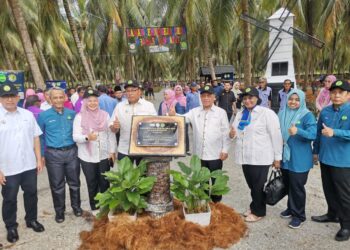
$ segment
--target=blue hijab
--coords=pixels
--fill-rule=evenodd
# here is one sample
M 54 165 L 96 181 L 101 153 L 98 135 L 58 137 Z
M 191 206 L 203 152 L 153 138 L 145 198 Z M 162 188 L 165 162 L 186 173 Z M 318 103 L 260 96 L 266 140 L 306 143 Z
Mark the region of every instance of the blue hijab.
M 283 110 L 282 110 L 278 113 L 281 129 L 284 144 L 283 151 L 283 162 L 289 161 L 290 159 L 290 148 L 287 142 L 290 136 L 288 129 L 293 125 L 291 124 L 295 124 L 301 119 L 308 113 L 311 112 L 307 109 L 305 99 L 305 95 L 303 91 L 297 89 L 293 89 L 288 93 L 287 97 L 287 101 Z M 288 102 L 289 98 L 294 94 L 297 94 L 300 100 L 300 107 L 297 109 L 290 109 L 288 106 Z

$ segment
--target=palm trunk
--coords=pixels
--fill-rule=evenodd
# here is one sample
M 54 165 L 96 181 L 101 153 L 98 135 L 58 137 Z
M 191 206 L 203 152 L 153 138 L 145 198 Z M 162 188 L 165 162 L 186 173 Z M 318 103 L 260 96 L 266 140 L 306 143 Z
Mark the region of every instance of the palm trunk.
M 33 48 L 28 31 L 23 15 L 21 8 L 19 4 L 18 0 L 8 0 L 9 4 L 10 4 L 13 15 L 22 43 L 26 56 L 27 61 L 30 67 L 33 77 L 35 83 L 38 88 L 45 88 L 44 80 L 41 73 L 37 60 L 35 56 Z
M 53 62 L 54 61 L 50 60 L 50 65 L 52 70 L 51 73 L 53 77 L 53 79 L 57 79 L 56 76 L 56 69 L 53 64 Z
M 43 53 L 42 47 L 39 41 L 35 41 L 37 42 L 35 43 L 42 63 L 46 74 L 49 80 L 53 80 L 52 76 L 50 71 L 45 57 Z
M 0 38 L 0 46 L 3 52 L 7 68 L 7 69 L 11 70 L 14 69 L 14 68 L 10 59 L 10 57 L 6 48 L 2 42 Z
M 245 86 L 247 86 L 251 85 L 252 74 L 251 71 L 252 67 L 251 58 L 251 42 L 252 44 L 251 37 L 251 31 L 250 24 L 247 22 L 243 22 L 244 43 L 244 78 Z M 248 15 L 248 0 L 243 0 L 242 3 L 242 9 L 243 13 Z
M 214 67 L 211 53 L 209 47 L 209 43 L 210 27 L 209 18 L 206 14 L 205 21 L 205 30 L 204 47 L 204 51 L 205 57 L 207 60 L 207 65 L 209 68 L 212 80 L 216 80 L 215 71 Z
M 87 75 L 89 83 L 94 87 L 95 85 L 95 81 L 93 80 L 93 76 L 88 63 L 87 59 L 85 55 L 83 46 L 79 38 L 79 37 L 75 23 L 71 14 L 70 8 L 69 5 L 68 0 L 63 0 L 63 4 L 67 17 L 68 21 L 74 40 L 77 47 L 80 59 L 83 65 L 85 71 Z
M 337 36 L 337 32 L 335 29 L 334 34 L 333 40 L 332 42 L 332 46 L 330 52 L 329 59 L 329 63 L 327 71 L 328 74 L 332 74 L 334 69 L 334 61 L 336 48 Z
M 63 62 L 66 67 L 73 78 L 77 83 L 78 81 L 78 79 L 74 72 L 68 63 L 66 59 L 64 59 Z

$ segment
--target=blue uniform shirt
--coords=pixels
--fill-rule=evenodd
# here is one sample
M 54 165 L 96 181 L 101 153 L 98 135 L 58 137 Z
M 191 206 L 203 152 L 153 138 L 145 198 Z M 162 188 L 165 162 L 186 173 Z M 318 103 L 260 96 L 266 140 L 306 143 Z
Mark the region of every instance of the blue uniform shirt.
M 290 160 L 286 162 L 282 162 L 282 168 L 287 169 L 293 172 L 301 173 L 309 171 L 313 166 L 313 158 L 312 151 L 311 142 L 316 139 L 316 131 L 317 129 L 316 120 L 313 114 L 310 112 L 303 117 L 298 121 L 297 121 L 295 125 L 297 128 L 297 134 L 293 136 L 290 136 L 287 142 L 290 148 L 291 153 Z
M 108 113 L 110 117 L 112 116 L 114 109 L 117 104 L 117 101 L 113 98 L 104 93 L 102 93 L 98 98 L 99 102 L 99 106 L 100 108 Z
M 266 107 L 269 108 L 269 101 L 273 100 L 272 99 L 272 89 L 269 87 L 267 85 L 265 89 L 262 89 L 258 87 L 257 89 L 259 93 L 259 97 L 261 100 L 261 102 L 260 106 Z
M 345 103 L 336 110 L 332 105 L 326 107 L 321 111 L 317 126 L 317 138 L 314 144 L 314 148 L 313 153 L 319 155 L 319 161 L 327 165 L 344 168 L 350 168 L 350 103 Z M 323 136 L 321 132 L 323 128 L 322 123 L 331 128 L 335 131 L 333 137 L 327 137 Z
M 186 99 L 186 112 L 187 112 L 192 109 L 197 107 L 200 106 L 200 102 L 199 98 L 200 100 L 199 92 L 193 92 L 195 93 L 190 92 L 188 94 L 187 92 Z
M 54 108 L 51 108 L 39 114 L 38 123 L 43 133 L 40 137 L 41 141 L 42 155 L 44 152 L 44 146 L 49 147 L 58 148 L 70 146 L 75 144 L 72 137 L 73 127 L 73 123 L 76 113 L 72 110 L 64 108 L 63 113 L 61 114 L 57 112 Z

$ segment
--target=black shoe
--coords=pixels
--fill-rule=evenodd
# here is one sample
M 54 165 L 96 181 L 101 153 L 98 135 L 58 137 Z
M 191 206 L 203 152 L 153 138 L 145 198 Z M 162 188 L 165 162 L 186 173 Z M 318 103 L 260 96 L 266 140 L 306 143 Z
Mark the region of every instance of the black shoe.
M 76 217 L 81 217 L 83 213 L 83 211 L 80 207 L 79 209 L 74 209 L 73 212 Z
M 336 217 L 332 217 L 327 214 L 319 216 L 311 216 L 311 220 L 317 222 L 321 223 L 325 223 L 330 222 L 339 223 L 339 218 Z
M 349 240 L 350 236 L 350 230 L 348 229 L 340 229 L 337 233 L 335 237 L 335 240 L 338 241 L 345 241 Z
M 192 154 L 190 153 L 192 152 L 188 151 L 185 153 L 189 156 Z
M 16 228 L 12 229 L 9 229 L 7 232 L 7 241 L 11 243 L 14 243 L 18 241 L 19 239 L 18 233 Z
M 35 232 L 43 232 L 45 229 L 43 225 L 36 220 L 29 222 L 26 223 L 26 224 L 28 228 L 32 228 Z
M 64 222 L 65 218 L 64 213 L 56 213 L 55 219 L 57 223 L 61 223 Z

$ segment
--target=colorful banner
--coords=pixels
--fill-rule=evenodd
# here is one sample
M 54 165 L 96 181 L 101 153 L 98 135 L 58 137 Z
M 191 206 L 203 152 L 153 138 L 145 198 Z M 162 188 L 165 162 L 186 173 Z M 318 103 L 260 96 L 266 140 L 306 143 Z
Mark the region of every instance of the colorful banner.
M 16 86 L 17 89 L 20 97 L 22 99 L 24 99 L 24 90 L 25 92 L 24 83 L 24 71 L 7 70 L 3 71 L 0 70 L 0 84 L 11 84 L 15 86 Z
M 66 81 L 62 80 L 49 80 L 45 81 L 46 84 L 46 88 L 49 89 L 53 87 L 58 87 L 63 89 L 66 90 L 67 86 L 67 85 Z
M 137 53 L 141 49 L 149 53 L 153 53 L 186 50 L 188 46 L 187 41 L 187 32 L 186 27 L 172 26 L 174 27 L 154 27 L 132 28 L 127 28 L 126 33 L 128 45 L 128 49 L 130 53 Z

